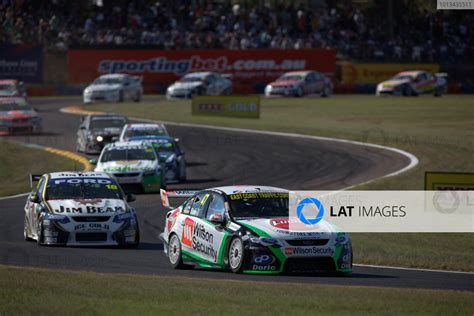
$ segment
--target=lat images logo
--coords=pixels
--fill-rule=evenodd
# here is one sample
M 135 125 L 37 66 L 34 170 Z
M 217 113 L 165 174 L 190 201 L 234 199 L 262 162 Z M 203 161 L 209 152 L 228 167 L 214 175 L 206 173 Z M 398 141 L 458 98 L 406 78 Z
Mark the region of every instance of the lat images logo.
M 299 202 L 297 206 L 296 214 L 298 218 L 303 224 L 310 225 L 314 225 L 321 221 L 323 219 L 324 215 L 324 207 L 323 205 L 318 199 L 314 198 L 310 198 L 308 197 Z M 306 205 L 312 205 L 317 209 L 317 213 L 316 217 L 312 218 L 308 218 L 303 214 L 303 210 Z

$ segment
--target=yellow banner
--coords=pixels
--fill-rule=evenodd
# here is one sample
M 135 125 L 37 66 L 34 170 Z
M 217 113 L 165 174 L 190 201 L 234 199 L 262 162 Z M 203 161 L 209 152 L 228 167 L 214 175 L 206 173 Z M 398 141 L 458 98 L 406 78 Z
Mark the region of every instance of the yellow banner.
M 425 190 L 474 190 L 474 173 L 459 173 L 437 172 L 425 172 Z
M 248 118 L 259 118 L 260 114 L 260 98 L 257 96 L 197 96 L 192 98 L 192 114 L 197 115 L 222 116 Z
M 392 77 L 399 72 L 411 70 L 421 70 L 433 73 L 439 72 L 439 64 L 342 64 L 342 84 L 377 84 Z

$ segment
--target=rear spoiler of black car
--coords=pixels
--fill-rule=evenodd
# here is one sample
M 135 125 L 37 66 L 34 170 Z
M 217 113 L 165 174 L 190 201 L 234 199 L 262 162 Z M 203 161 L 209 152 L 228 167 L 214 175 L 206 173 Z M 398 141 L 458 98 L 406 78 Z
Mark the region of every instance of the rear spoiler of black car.
M 30 187 L 33 188 L 34 183 L 39 181 L 41 179 L 42 175 L 30 174 Z
M 160 189 L 160 195 L 162 203 L 163 206 L 169 209 L 170 209 L 174 208 L 170 205 L 169 200 L 169 198 L 188 198 L 193 196 L 202 190 L 188 189 L 171 190 L 167 191 L 162 189 Z

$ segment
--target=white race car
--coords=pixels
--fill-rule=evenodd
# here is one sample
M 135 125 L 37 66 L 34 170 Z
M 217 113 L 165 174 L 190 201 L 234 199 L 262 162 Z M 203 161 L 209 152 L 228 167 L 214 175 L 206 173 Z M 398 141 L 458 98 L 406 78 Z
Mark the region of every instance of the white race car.
M 131 138 L 135 138 L 140 137 L 143 141 L 147 137 L 151 137 L 151 138 L 159 136 L 165 136 L 169 135 L 166 128 L 164 124 L 147 124 L 135 123 L 133 124 L 128 124 L 124 125 L 119 138 L 121 142 L 127 141 Z
M 227 78 L 227 76 L 210 72 L 197 72 L 188 74 L 181 78 L 180 80 L 169 86 L 166 93 L 167 99 L 184 98 L 191 98 L 196 95 L 208 95 L 212 96 L 225 95 L 231 95 L 232 91 L 232 81 Z
M 169 207 L 169 198 L 188 198 L 185 202 L 168 213 L 164 225 L 164 231 L 160 236 L 165 245 L 164 249 L 168 256 L 172 267 L 178 269 L 191 265 L 205 268 L 228 269 L 235 273 L 264 274 L 277 274 L 287 272 L 329 272 L 350 273 L 352 269 L 352 246 L 349 236 L 324 220 L 320 222 L 318 231 L 313 233 L 303 232 L 289 232 L 289 192 L 283 189 L 264 186 L 246 186 L 242 185 L 212 188 L 200 191 L 187 190 L 161 191 L 161 198 L 164 206 Z
M 399 73 L 392 78 L 378 84 L 376 90 L 376 96 L 390 95 L 417 96 L 420 94 L 432 94 L 435 96 L 442 96 L 447 84 L 446 76 L 447 78 L 447 73 L 438 73 L 434 74 L 424 71 L 405 71 Z
M 132 100 L 136 102 L 140 102 L 143 94 L 143 88 L 141 82 L 141 77 L 131 76 L 127 74 L 106 74 L 108 75 L 103 75 L 98 78 L 83 91 L 83 103 L 90 103 L 96 101 L 101 101 L 122 102 L 126 100 Z
M 137 246 L 139 242 L 139 230 L 137 218 L 135 211 L 128 203 L 134 200 L 133 195 L 125 195 L 116 181 L 107 174 L 102 172 L 57 172 L 32 177 L 31 182 L 39 181 L 28 196 L 24 210 L 25 214 L 24 221 L 24 234 L 25 240 L 36 240 L 39 245 L 95 246 L 113 245 L 118 246 Z
M 118 142 L 106 145 L 103 150 L 98 160 L 91 160 L 91 164 L 97 164 L 94 171 L 101 172 L 106 172 L 115 177 L 125 191 L 133 190 L 146 193 L 151 192 L 159 192 L 160 189 L 166 187 L 165 169 L 164 164 L 166 158 L 158 156 L 152 144 L 145 141 L 133 141 L 131 142 Z

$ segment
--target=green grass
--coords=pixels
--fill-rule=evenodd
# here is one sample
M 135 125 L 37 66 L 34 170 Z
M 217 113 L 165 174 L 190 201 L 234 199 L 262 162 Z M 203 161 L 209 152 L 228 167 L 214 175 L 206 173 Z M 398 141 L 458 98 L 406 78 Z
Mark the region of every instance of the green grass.
M 217 314 L 234 315 L 306 315 L 310 314 L 353 315 L 471 315 L 474 309 L 474 293 L 457 291 L 333 286 L 327 285 L 231 281 L 174 277 L 146 276 L 119 274 L 103 274 L 91 272 L 73 272 L 54 270 L 0 266 L 0 278 L 2 282 L 0 289 L 0 315 L 19 314 L 86 314 L 111 315 L 115 314 L 154 315 L 213 315 Z
M 82 170 L 83 166 L 78 163 L 66 158 L 34 148 L 30 148 L 14 143 L 3 140 L 0 140 L 0 196 L 5 196 L 30 191 L 29 174 L 43 174 L 49 172 L 61 170 Z
M 346 95 L 327 98 L 314 98 L 262 99 L 261 119 L 244 119 L 221 117 L 191 116 L 190 101 L 167 101 L 161 97 L 147 98 L 143 103 L 101 104 L 86 107 L 90 110 L 120 112 L 132 116 L 158 120 L 288 132 L 342 138 L 385 145 L 403 149 L 416 155 L 420 160 L 420 164 L 414 169 L 399 176 L 380 180 L 359 187 L 359 189 L 376 190 L 424 190 L 424 171 L 474 172 L 474 96 L 464 95 L 449 95 L 439 98 L 424 96 L 413 98 L 381 98 L 370 95 Z M 474 271 L 474 240 L 471 234 L 352 234 L 356 262 L 361 263 L 454 270 Z

